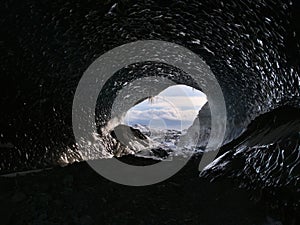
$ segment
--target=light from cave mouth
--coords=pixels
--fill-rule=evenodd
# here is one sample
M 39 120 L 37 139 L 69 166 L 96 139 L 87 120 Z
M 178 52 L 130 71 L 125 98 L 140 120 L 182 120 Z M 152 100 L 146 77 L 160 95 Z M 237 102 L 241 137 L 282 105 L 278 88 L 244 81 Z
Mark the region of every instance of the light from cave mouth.
M 177 130 L 181 131 L 186 129 L 192 125 L 199 111 L 204 105 L 207 101 L 206 95 L 202 92 L 191 87 L 184 85 L 175 85 L 167 88 L 161 92 L 156 96 L 150 97 L 138 104 L 133 107 L 127 112 L 125 117 L 122 123 L 131 126 L 136 127 L 141 125 L 146 126 L 152 130 Z

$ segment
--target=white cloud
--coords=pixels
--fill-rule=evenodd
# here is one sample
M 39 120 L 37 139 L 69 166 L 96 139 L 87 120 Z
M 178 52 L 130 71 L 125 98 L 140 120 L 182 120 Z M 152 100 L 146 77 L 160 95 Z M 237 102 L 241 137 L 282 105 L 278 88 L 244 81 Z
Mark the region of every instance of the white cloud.
M 176 105 L 172 105 L 172 106 L 165 104 L 156 104 L 152 106 L 154 107 L 136 109 L 132 109 L 127 112 L 126 116 L 126 120 L 153 120 L 162 119 L 175 120 L 194 121 L 201 107 L 195 108 L 190 106 L 186 109 L 185 110 L 182 106 L 180 107 Z M 185 104 L 184 107 L 188 107 Z
M 176 96 L 178 97 L 173 96 L 171 97 L 158 97 L 154 98 L 154 103 L 156 106 L 167 107 L 168 105 L 171 106 L 173 105 L 174 106 L 181 109 L 186 109 L 188 108 L 198 110 L 204 105 L 207 101 L 206 97 L 190 96 L 192 97 L 184 96 Z
M 126 116 L 127 120 L 136 120 L 140 119 L 147 120 L 156 120 L 161 119 L 176 120 L 180 120 L 180 112 L 173 110 L 175 109 L 169 109 L 166 108 L 162 109 L 155 109 L 139 110 L 130 110 L 127 114 Z
M 159 94 L 161 96 L 197 96 L 206 97 L 206 95 L 202 92 L 192 88 L 185 85 L 174 85 L 176 86 L 172 86 L 166 89 Z

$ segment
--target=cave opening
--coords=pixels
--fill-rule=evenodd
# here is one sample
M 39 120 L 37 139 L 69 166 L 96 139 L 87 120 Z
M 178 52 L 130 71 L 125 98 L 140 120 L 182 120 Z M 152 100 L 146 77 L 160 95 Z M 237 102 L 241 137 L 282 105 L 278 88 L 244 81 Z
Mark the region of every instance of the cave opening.
M 127 111 L 120 124 L 114 131 L 113 136 L 114 138 L 121 137 L 124 144 L 138 154 L 151 154 L 162 158 L 168 155 L 168 152 L 175 150 L 180 139 L 193 124 L 197 117 L 200 110 L 207 102 L 207 97 L 203 92 L 186 85 L 173 85 L 166 88 L 155 96 L 150 96 L 147 98 L 140 101 Z M 124 135 L 128 135 L 130 133 L 129 137 L 124 138 Z M 125 139 L 129 140 L 124 143 Z M 119 135 L 114 134 L 119 133 Z
M 204 93 L 189 86 L 183 85 L 174 85 L 167 88 L 155 96 L 150 97 L 137 104 L 128 110 L 124 119 L 123 123 L 129 126 L 146 126 L 154 130 L 175 130 L 182 131 L 186 129 L 191 126 L 199 111 L 203 107 L 207 101 L 207 97 Z

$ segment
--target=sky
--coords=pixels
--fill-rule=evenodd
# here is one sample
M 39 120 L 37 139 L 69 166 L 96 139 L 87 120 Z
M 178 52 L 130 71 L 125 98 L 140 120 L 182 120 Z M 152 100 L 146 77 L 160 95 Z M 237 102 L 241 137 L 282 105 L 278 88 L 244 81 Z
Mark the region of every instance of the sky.
M 199 111 L 202 107 L 207 101 L 206 95 L 199 91 L 190 87 L 183 85 L 176 85 L 168 88 L 163 91 L 158 95 L 154 97 L 151 101 L 148 99 L 135 106 L 128 111 L 124 120 L 124 123 L 133 126 L 131 125 L 137 124 L 146 125 L 154 129 L 172 129 L 181 130 L 186 129 L 191 126 Z

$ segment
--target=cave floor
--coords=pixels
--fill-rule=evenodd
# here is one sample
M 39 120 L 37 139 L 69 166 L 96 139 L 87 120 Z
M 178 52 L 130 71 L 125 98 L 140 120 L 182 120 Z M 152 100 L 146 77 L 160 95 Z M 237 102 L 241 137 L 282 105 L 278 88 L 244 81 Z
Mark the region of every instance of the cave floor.
M 111 224 L 118 225 L 133 224 L 145 224 L 149 225 L 166 224 L 226 225 L 281 224 L 268 215 L 263 204 L 250 200 L 250 192 L 241 189 L 231 180 L 220 180 L 212 183 L 198 176 L 198 159 L 192 159 L 179 173 L 165 181 L 154 185 L 143 187 L 133 187 L 117 184 L 107 180 L 96 173 L 85 162 L 77 163 L 61 168 L 54 168 L 50 170 L 9 178 L 0 176 L 0 220 L 3 225 L 9 224 L 24 225 L 22 224 L 41 225 L 70 224 L 74 225 Z M 139 164 L 144 164 L 142 159 Z

